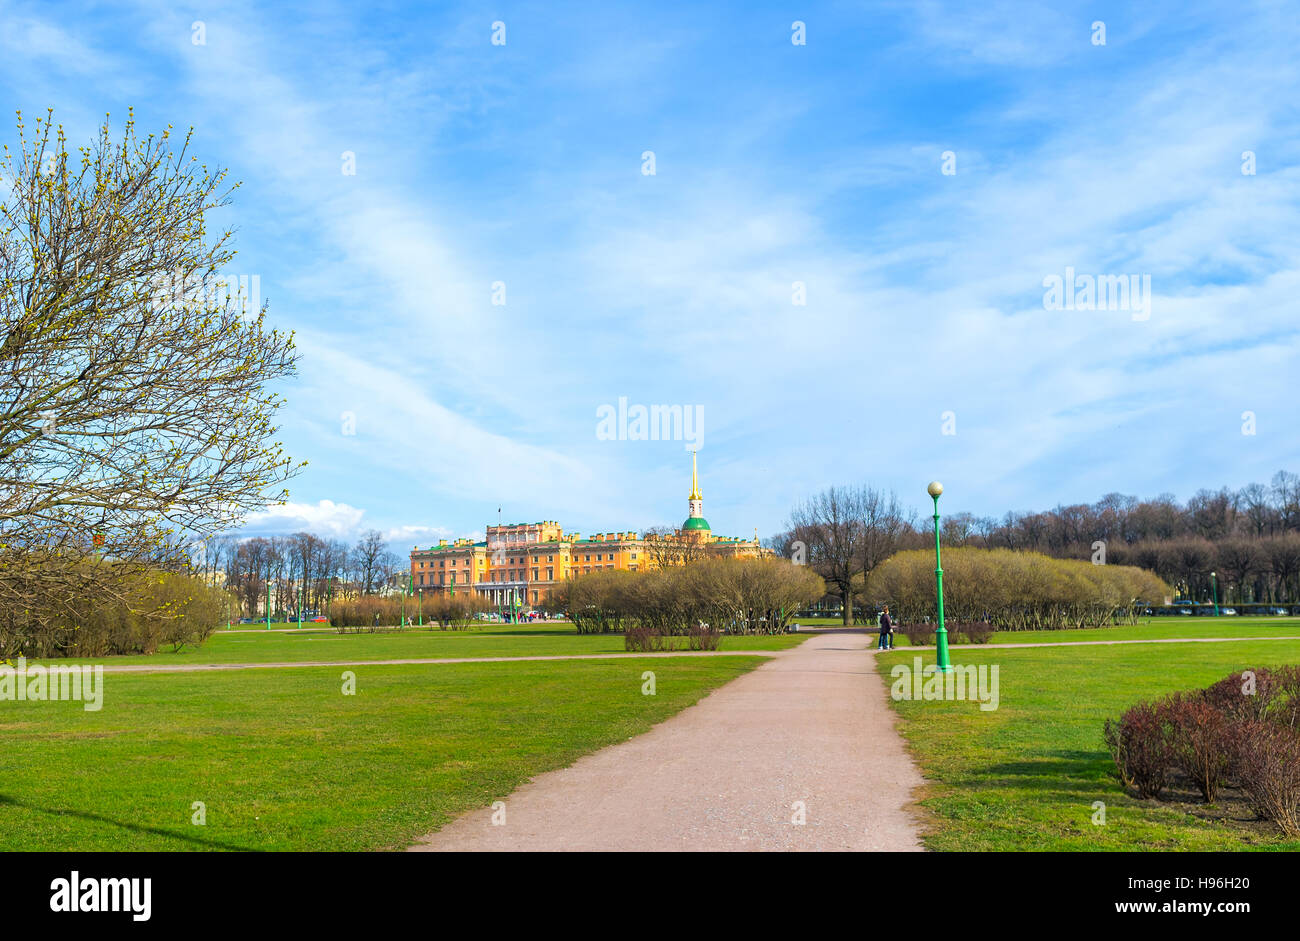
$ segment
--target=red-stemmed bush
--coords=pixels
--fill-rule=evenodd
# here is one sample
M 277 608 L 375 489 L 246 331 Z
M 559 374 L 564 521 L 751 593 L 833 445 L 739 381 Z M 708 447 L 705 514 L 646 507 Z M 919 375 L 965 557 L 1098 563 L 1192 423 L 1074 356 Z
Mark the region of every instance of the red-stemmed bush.
M 1203 690 L 1202 696 L 1209 704 L 1232 720 L 1262 720 L 1268 713 L 1279 691 L 1279 687 L 1272 670 L 1262 668 L 1235 672 Z
M 1236 723 L 1234 741 L 1234 766 L 1239 784 L 1258 815 L 1278 825 L 1287 836 L 1300 837 L 1300 737 L 1292 729 L 1273 721 L 1246 720 Z
M 910 646 L 923 646 L 934 644 L 937 630 L 937 626 L 933 623 L 911 623 L 894 628 L 908 637 Z
M 721 637 L 721 631 L 702 623 L 698 622 L 689 628 L 688 637 L 689 650 L 714 651 L 718 649 Z
M 1213 803 L 1232 768 L 1232 730 L 1234 722 L 1201 693 L 1176 693 L 1159 704 L 1169 724 L 1169 749 L 1172 763 L 1179 768 L 1196 784 L 1207 803 Z
M 639 652 L 657 652 L 675 649 L 675 638 L 671 635 L 667 635 L 652 627 L 645 625 L 633 624 L 626 627 L 624 633 L 625 650 Z
M 1163 702 L 1140 702 L 1131 707 L 1117 720 L 1107 720 L 1104 729 L 1104 738 L 1114 760 L 1121 780 L 1125 786 L 1134 788 L 1141 798 L 1158 798 L 1168 783 L 1168 776 L 1171 763 L 1171 726 L 1167 704 Z
M 1279 701 L 1276 705 L 1272 715 L 1274 721 L 1291 729 L 1293 733 L 1300 735 L 1300 665 L 1289 665 L 1273 670 L 1273 678 L 1277 687 Z

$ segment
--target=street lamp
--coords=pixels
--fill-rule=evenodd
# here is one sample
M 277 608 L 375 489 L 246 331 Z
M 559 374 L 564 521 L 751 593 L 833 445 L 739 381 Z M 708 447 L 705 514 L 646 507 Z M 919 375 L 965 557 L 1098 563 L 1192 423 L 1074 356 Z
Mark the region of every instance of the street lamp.
M 1210 574 L 1212 586 L 1212 598 L 1214 605 L 1215 616 L 1219 617 L 1219 608 L 1217 594 L 1216 573 L 1212 571 Z
M 942 672 L 952 672 L 952 667 L 949 658 L 947 635 L 944 619 L 943 588 L 940 548 L 940 516 L 938 506 L 938 500 L 943 491 L 943 485 L 938 481 L 933 481 L 927 486 L 927 491 L 934 501 L 934 532 L 935 536 L 937 615 L 938 625 L 936 633 L 937 661 L 937 669 Z

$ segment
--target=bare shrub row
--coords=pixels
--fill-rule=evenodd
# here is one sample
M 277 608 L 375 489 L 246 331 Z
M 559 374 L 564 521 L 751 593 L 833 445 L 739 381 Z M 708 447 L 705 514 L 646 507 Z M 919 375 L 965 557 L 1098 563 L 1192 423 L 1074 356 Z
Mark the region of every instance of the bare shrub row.
M 1103 734 L 1122 784 L 1144 799 L 1161 798 L 1179 772 L 1195 784 L 1205 802 L 1213 804 L 1227 786 L 1239 787 L 1260 818 L 1274 822 L 1287 836 L 1300 836 L 1300 666 L 1292 665 L 1271 670 L 1263 668 L 1234 673 L 1203 690 L 1175 693 L 1157 700 L 1136 703 L 1115 720 L 1106 720 Z

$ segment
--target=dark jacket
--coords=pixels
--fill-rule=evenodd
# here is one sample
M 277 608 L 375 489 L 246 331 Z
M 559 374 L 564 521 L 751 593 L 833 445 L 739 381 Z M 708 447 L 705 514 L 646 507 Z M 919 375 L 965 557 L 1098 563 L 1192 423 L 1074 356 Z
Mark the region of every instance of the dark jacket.
M 883 612 L 880 621 L 880 630 L 885 633 L 891 633 L 893 624 L 888 612 Z

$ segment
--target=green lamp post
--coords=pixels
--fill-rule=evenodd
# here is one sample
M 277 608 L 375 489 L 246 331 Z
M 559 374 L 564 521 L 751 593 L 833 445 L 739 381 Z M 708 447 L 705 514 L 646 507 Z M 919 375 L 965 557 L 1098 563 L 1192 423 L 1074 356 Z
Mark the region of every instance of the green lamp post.
M 953 671 L 949 656 L 947 635 L 944 618 L 943 581 L 940 547 L 940 516 L 938 506 L 939 497 L 943 492 L 943 485 L 938 481 L 933 481 L 927 486 L 927 491 L 934 501 L 934 524 L 936 563 L 937 627 L 936 636 L 937 658 L 937 669 L 945 673 Z
M 1212 571 L 1210 574 L 1212 587 L 1212 598 L 1214 606 L 1214 614 L 1217 618 L 1219 615 L 1219 607 L 1217 595 L 1217 591 L 1216 572 Z

